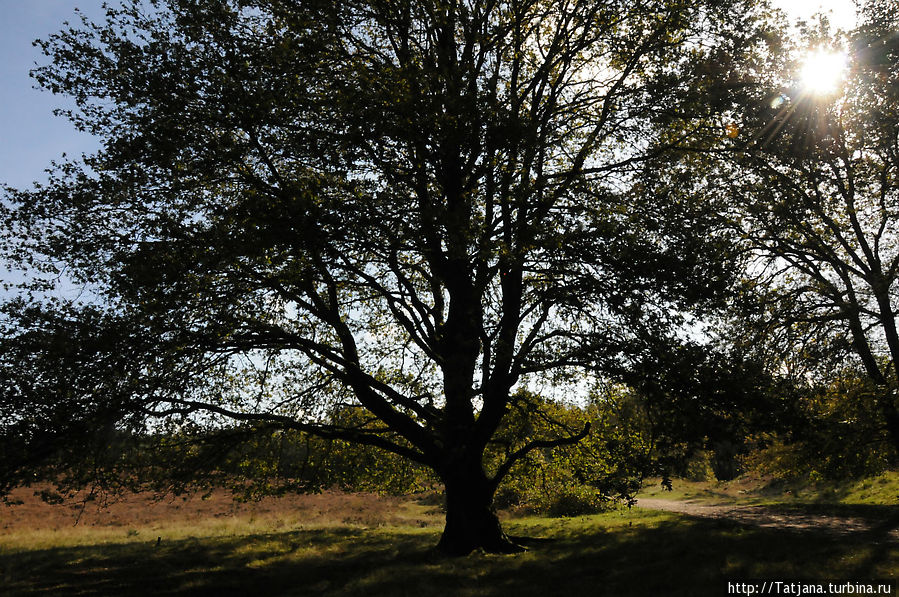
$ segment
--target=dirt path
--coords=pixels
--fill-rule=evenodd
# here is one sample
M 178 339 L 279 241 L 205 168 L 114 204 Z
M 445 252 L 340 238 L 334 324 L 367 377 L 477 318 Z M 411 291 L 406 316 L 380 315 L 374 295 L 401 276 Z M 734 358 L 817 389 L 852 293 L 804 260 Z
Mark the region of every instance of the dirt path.
M 815 514 L 782 510 L 768 506 L 726 505 L 706 504 L 688 501 L 679 501 L 650 498 L 638 499 L 637 507 L 654 510 L 660 510 L 679 513 L 695 517 L 732 520 L 739 523 L 762 527 L 788 529 L 824 531 L 830 533 L 842 535 L 861 533 L 869 533 L 876 536 L 876 540 L 895 542 L 899 541 L 899 522 L 895 518 L 885 519 L 880 518 L 876 519 Z

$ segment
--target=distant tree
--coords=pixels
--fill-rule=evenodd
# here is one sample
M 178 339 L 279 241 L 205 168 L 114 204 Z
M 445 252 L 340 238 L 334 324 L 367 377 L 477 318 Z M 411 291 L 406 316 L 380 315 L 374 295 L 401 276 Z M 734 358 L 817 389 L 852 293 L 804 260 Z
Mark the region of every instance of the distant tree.
M 726 160 L 722 159 L 718 189 L 729 195 L 735 221 L 752 256 L 750 273 L 762 290 L 755 305 L 765 344 L 780 343 L 779 368 L 798 366 L 824 380 L 834 373 L 833 384 L 861 368 L 878 390 L 869 394 L 872 406 L 878 410 L 894 447 L 899 447 L 899 334 L 896 315 L 899 308 L 899 55 L 899 23 L 892 3 L 866 2 L 859 27 L 850 33 L 833 33 L 824 22 L 807 26 L 801 41 L 778 52 L 785 65 L 757 87 L 756 101 L 733 124 L 741 132 Z M 836 90 L 816 93 L 798 78 L 799 66 L 808 51 L 846 51 L 846 71 Z
M 5 247 L 10 260 L 37 273 L 27 286 L 35 298 L 10 301 L 5 307 L 0 425 L 10 457 L 100 428 L 225 427 L 231 422 L 262 424 L 380 447 L 432 468 L 446 488 L 447 518 L 439 548 L 450 554 L 521 549 L 503 533 L 491 500 L 504 475 L 532 450 L 576 443 L 589 431 L 548 425 L 485 469 L 485 451 L 525 387 L 540 377 L 575 389 L 588 383 L 583 375 L 621 374 L 655 341 L 675 343 L 684 329 L 684 312 L 715 300 L 726 281 L 715 273 L 721 243 L 706 244 L 709 211 L 689 208 L 676 193 L 647 193 L 633 183 L 640 164 L 685 140 L 720 129 L 714 103 L 686 102 L 689 90 L 714 88 L 717 61 L 749 42 L 754 2 L 472 0 L 437 3 L 426 1 L 162 0 L 110 9 L 105 23 L 76 25 L 39 43 L 51 61 L 33 73 L 43 88 L 75 97 L 79 108 L 67 114 L 77 126 L 103 139 L 99 153 L 59 165 L 41 186 L 7 192 Z M 41 300 L 59 277 L 84 290 L 79 300 Z M 361 410 L 348 426 L 330 415 L 348 407 Z M 664 122 L 677 122 L 682 134 L 658 136 Z M 26 469 L 15 464 L 6 468 L 8 478 Z

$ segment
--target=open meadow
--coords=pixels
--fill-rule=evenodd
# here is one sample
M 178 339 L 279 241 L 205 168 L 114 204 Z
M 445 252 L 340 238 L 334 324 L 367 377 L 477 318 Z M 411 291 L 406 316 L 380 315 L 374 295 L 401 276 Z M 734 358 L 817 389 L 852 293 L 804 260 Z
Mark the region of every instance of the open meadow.
M 726 517 L 702 517 L 636 508 L 570 518 L 545 518 L 504 513 L 504 524 L 509 534 L 534 538 L 527 553 L 511 556 L 476 553 L 464 558 L 444 558 L 434 551 L 444 520 L 435 495 L 400 497 L 336 493 L 268 498 L 256 503 L 235 503 L 223 492 L 155 501 L 146 495 L 131 496 L 115 503 L 88 502 L 84 509 L 71 504 L 47 504 L 34 495 L 40 488 L 21 488 L 11 497 L 24 503 L 0 509 L 0 594 L 9 595 L 449 595 L 727 595 L 727 579 L 870 579 L 899 577 L 899 545 L 891 532 L 897 524 L 895 508 L 856 498 L 854 503 L 817 503 L 768 499 L 764 508 L 778 512 L 811 511 L 836 516 L 848 513 L 869 523 L 865 529 L 840 532 L 814 525 L 803 528 L 762 526 Z M 742 486 L 676 484 L 673 495 L 648 491 L 646 500 L 674 496 L 679 504 L 701 504 L 697 493 L 717 494 L 714 504 L 755 501 Z M 871 485 L 894 490 L 894 478 Z

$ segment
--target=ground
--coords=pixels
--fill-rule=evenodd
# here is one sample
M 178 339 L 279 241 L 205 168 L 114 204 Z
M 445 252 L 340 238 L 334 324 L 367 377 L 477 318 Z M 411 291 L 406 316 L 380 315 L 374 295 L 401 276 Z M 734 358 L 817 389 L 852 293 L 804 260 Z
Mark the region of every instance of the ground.
M 664 503 L 645 501 L 641 504 L 682 509 L 680 513 L 626 507 L 597 515 L 562 519 L 504 516 L 509 533 L 543 538 L 522 555 L 498 556 L 477 553 L 465 558 L 443 559 L 434 550 L 442 525 L 442 514 L 434 496 L 389 497 L 338 493 L 270 499 L 250 504 L 233 504 L 224 493 L 154 502 L 145 494 L 105 508 L 89 501 L 77 526 L 72 526 L 79 513 L 71 504 L 47 505 L 34 496 L 35 488 L 17 490 L 21 505 L 0 509 L 0 595 L 428 595 L 541 596 L 548 595 L 727 595 L 727 582 L 739 579 L 870 579 L 899 577 L 899 544 L 891 531 L 896 508 L 884 505 L 773 501 L 772 496 L 742 494 L 752 509 L 727 500 L 740 498 L 739 489 L 675 483 L 675 494 L 646 491 L 643 500 L 677 497 Z M 817 516 L 830 520 L 859 519 L 868 526 L 835 530 L 811 517 L 803 527 L 785 523 L 790 515 Z M 694 493 L 713 495 L 702 503 Z
M 692 517 L 726 520 L 749 526 L 778 529 L 791 529 L 851 537 L 866 536 L 872 540 L 894 542 L 899 540 L 899 474 L 887 473 L 877 477 L 839 484 L 823 484 L 819 485 L 777 482 L 769 478 L 747 476 L 728 483 L 690 482 L 678 479 L 676 491 L 667 492 L 657 483 L 651 483 L 642 493 L 637 502 L 639 508 L 677 513 Z
M 899 541 L 899 522 L 893 509 L 827 507 L 822 505 L 801 507 L 785 505 L 779 506 L 705 504 L 695 502 L 645 498 L 637 501 L 637 507 L 646 509 L 673 512 L 693 517 L 726 520 L 745 525 L 764 528 L 801 530 L 848 536 L 864 533 L 880 541 Z

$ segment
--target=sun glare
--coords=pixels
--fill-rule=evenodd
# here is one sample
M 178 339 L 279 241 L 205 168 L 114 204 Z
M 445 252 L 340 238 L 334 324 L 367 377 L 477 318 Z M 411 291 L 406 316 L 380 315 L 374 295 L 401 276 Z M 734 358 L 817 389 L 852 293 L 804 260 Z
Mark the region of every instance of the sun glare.
M 801 71 L 801 79 L 802 85 L 808 92 L 818 95 L 827 95 L 836 92 L 844 76 L 847 64 L 847 55 L 843 52 L 828 51 L 819 49 L 810 51 L 803 64 Z

